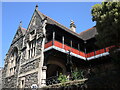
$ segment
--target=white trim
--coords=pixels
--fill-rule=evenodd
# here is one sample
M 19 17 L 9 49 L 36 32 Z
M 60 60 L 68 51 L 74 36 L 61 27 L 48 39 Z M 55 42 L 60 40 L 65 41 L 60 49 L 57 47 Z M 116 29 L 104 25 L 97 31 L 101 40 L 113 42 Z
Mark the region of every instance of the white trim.
M 89 60 L 97 58 L 104 56 L 109 55 L 109 52 L 107 52 L 97 55 L 87 58 L 87 60 Z
M 76 54 L 72 52 L 70 53 L 73 57 L 74 56 L 81 59 L 88 60 L 94 59 L 97 58 L 104 56 L 109 55 L 109 52 L 107 52 L 97 55 L 90 57 L 86 58 L 82 56 Z M 68 53 L 68 50 L 65 50 L 61 48 L 55 46 L 51 46 L 47 48 L 43 51 L 45 52 L 49 50 L 54 49 L 64 53 Z
M 45 49 L 44 48 L 44 52 L 51 50 L 53 47 L 54 46 L 51 46 Z
M 54 49 L 64 53 L 68 53 L 68 50 L 65 50 L 55 46 L 52 46 L 47 48 L 43 51 L 45 52 L 49 50 Z M 84 57 L 71 52 L 71 55 L 76 57 L 79 58 L 86 60 L 85 59 L 87 58 Z
M 71 52 L 71 55 L 76 56 L 74 57 L 80 58 L 86 60 L 86 58 L 84 57 Z

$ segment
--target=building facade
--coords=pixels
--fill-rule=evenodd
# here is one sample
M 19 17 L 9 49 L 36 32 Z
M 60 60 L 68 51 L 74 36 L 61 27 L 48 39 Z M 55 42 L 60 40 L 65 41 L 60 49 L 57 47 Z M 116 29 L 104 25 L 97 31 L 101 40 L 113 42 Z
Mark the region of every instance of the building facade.
M 2 70 L 3 70 L 0 66 L 0 90 L 2 89 Z
M 94 27 L 79 34 L 75 32 L 76 27 L 73 21 L 71 21 L 70 28 L 70 30 L 66 27 L 55 21 L 49 17 L 43 14 L 38 10 L 38 6 L 36 6 L 35 10 L 29 24 L 27 29 L 25 29 L 21 26 L 21 22 L 20 24 L 9 49 L 7 54 L 6 54 L 4 67 L 3 74 L 4 78 L 3 79 L 3 88 L 31 88 L 32 86 L 36 86 L 40 88 L 48 84 L 47 80 L 52 77 L 58 76 L 60 73 L 67 74 L 71 72 L 77 68 L 85 69 L 85 68 L 89 67 L 93 60 L 96 60 L 103 56 L 105 57 L 109 55 L 108 50 L 109 52 L 109 47 L 105 48 L 98 48 L 95 44 L 95 38 L 94 38 L 97 33 L 96 28 Z

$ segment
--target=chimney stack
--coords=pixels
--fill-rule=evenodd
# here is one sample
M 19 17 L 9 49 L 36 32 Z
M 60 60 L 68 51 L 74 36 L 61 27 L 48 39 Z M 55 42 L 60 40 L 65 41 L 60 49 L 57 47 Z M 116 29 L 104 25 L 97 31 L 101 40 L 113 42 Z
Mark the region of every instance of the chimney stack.
M 76 27 L 73 20 L 71 20 L 70 26 L 70 30 L 76 32 Z

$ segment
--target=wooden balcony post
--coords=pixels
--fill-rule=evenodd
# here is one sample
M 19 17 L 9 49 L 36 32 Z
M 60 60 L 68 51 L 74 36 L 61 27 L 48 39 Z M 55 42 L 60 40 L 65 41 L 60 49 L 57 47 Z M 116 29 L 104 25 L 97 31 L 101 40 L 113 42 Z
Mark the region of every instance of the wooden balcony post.
M 78 49 L 80 55 L 80 44 L 78 44 Z
M 86 42 L 87 44 L 86 40 L 84 41 L 85 47 L 85 57 L 87 61 L 86 52 Z
M 71 50 L 72 48 L 72 39 L 70 43 L 71 43 Z
M 95 48 L 94 51 L 94 57 L 95 59 L 96 52 Z
M 80 52 L 80 44 L 78 44 L 78 49 Z
M 86 53 L 86 41 L 84 41 L 85 47 L 85 55 Z
M 64 36 L 62 36 L 62 48 L 64 48 Z
M 106 52 L 106 48 L 104 48 L 104 52 Z
M 55 36 L 55 32 L 53 32 L 53 40 L 52 44 L 54 45 Z

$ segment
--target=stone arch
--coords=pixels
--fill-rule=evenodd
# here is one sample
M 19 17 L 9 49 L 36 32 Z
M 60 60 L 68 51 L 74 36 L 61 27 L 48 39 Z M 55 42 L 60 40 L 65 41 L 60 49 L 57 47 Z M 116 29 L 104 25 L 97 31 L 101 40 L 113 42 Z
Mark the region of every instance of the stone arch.
M 53 65 L 53 67 L 55 67 L 55 66 L 59 68 L 61 68 L 63 74 L 66 74 L 66 68 L 65 64 L 62 60 L 58 58 L 52 57 L 51 59 L 50 57 L 46 64 L 48 68 L 49 65 Z M 54 69 L 56 68 L 52 68 Z M 48 70 L 47 72 L 49 72 Z

